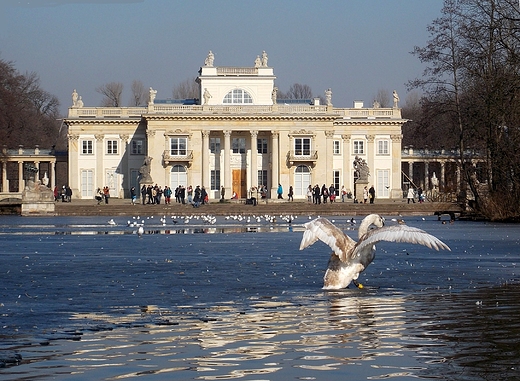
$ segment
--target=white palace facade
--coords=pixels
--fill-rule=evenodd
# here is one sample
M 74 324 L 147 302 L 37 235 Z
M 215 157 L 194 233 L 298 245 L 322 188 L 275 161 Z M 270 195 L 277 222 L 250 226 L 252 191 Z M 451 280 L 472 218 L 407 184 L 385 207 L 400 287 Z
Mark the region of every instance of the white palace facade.
M 142 167 L 145 159 L 150 158 L 149 172 L 152 185 L 168 186 L 174 189 L 178 186 L 204 186 L 211 200 L 220 198 L 220 190 L 223 185 L 227 199 L 235 192 L 242 198 L 249 196 L 249 191 L 263 185 L 267 186 L 270 198 L 277 198 L 276 189 L 281 183 L 285 199 L 290 185 L 294 188 L 294 199 L 304 199 L 309 185 L 334 185 L 338 190 L 343 186 L 354 193 L 355 173 L 353 163 L 356 156 L 365 160 L 370 170 L 369 185 L 374 185 L 377 198 L 402 199 L 401 179 L 401 128 L 404 121 L 396 100 L 392 108 L 364 108 L 361 102 L 354 102 L 353 108 L 338 108 L 333 106 L 331 89 L 325 92 L 325 105 L 317 99 L 304 103 L 292 103 L 276 99 L 274 68 L 267 66 L 267 55 L 257 58 L 253 67 L 214 67 L 211 51 L 197 78 L 200 90 L 199 100 L 191 102 L 155 101 L 156 91 L 151 88 L 147 107 L 85 107 L 75 91 L 65 122 L 68 126 L 69 152 L 69 184 L 75 198 L 93 199 L 97 188 L 109 187 L 111 197 L 129 197 L 129 190 L 133 186 L 138 190 L 142 184 Z

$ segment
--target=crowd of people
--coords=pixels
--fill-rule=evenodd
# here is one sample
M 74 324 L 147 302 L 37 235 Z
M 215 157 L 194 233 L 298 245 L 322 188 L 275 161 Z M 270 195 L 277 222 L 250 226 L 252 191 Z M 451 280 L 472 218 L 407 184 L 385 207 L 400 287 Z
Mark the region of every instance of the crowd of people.
M 61 200 L 63 202 L 71 202 L 72 196 L 72 189 L 67 185 L 63 185 L 62 189 L 60 190 L 57 185 L 56 187 L 55 185 L 53 192 L 54 200 L 56 202 Z
M 154 186 L 150 185 L 145 185 L 143 184 L 140 190 L 142 204 L 159 204 L 163 203 L 167 205 L 172 203 L 171 202 L 172 195 L 174 197 L 176 203 L 186 204 L 190 204 L 196 207 L 208 203 L 208 195 L 204 186 L 200 187 L 198 184 L 194 189 L 191 185 L 187 187 L 180 185 L 173 190 L 168 186 L 162 187 L 155 184 Z M 131 192 L 132 200 L 134 200 L 134 195 L 135 189 Z

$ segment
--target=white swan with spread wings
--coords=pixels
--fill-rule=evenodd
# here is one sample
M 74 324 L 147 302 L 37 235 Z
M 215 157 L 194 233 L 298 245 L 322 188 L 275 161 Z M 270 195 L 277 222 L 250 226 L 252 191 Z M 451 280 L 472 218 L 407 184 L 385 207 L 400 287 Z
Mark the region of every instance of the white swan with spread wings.
M 389 226 L 384 227 L 384 218 L 376 214 L 371 214 L 364 218 L 357 233 L 359 238 L 357 243 L 325 218 L 318 218 L 304 224 L 305 229 L 300 246 L 300 251 L 320 240 L 328 245 L 333 251 L 329 260 L 328 267 L 324 277 L 324 289 L 338 289 L 345 288 L 352 282 L 359 288 L 363 287 L 357 280 L 359 276 L 374 259 L 375 255 L 375 244 L 381 241 L 398 242 L 404 242 L 423 245 L 436 250 L 442 249 L 451 250 L 448 246 L 437 238 L 420 229 L 405 225 Z M 368 230 L 373 224 L 377 229 Z

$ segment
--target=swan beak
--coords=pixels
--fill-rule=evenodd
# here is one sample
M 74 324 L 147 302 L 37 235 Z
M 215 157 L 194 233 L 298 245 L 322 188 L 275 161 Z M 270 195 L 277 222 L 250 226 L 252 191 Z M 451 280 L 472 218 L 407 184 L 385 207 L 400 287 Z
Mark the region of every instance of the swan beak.
M 361 289 L 365 287 L 360 283 L 354 280 L 353 281 L 354 285 L 359 289 Z

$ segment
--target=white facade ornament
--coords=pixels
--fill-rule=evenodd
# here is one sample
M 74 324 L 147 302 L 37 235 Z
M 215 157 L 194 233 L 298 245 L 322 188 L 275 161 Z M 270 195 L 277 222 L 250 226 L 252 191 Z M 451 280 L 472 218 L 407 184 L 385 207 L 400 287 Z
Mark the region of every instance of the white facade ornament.
M 210 98 L 212 98 L 212 97 L 207 88 L 206 87 L 203 94 L 204 104 L 204 105 L 208 104 Z
M 254 63 L 254 67 L 256 68 L 261 67 L 262 63 L 262 61 L 259 55 L 257 55 L 257 56 Z
M 76 107 L 81 108 L 84 106 L 83 99 L 82 101 L 82 96 L 79 96 L 79 98 L 77 102 Z
M 210 50 L 204 62 L 205 66 L 209 67 L 213 67 L 214 61 L 214 55 L 211 50 Z
M 264 50 L 262 53 L 261 64 L 262 62 L 262 67 L 267 67 L 268 65 L 268 56 L 266 52 Z
M 74 89 L 72 95 L 72 107 L 77 107 L 78 97 L 78 92 L 77 94 L 76 89 Z
M 326 105 L 328 106 L 332 106 L 332 93 L 331 88 L 328 88 L 325 92 Z
M 157 90 L 155 90 L 151 87 L 150 86 L 149 93 L 149 100 L 148 104 L 151 105 L 155 104 L 154 103 L 154 100 L 156 96 L 157 92 Z
M 274 87 L 272 91 L 272 97 L 273 105 L 277 103 L 277 94 L 278 88 L 276 87 Z
M 399 97 L 396 91 L 394 89 L 393 94 L 393 108 L 397 108 L 398 107 Z

